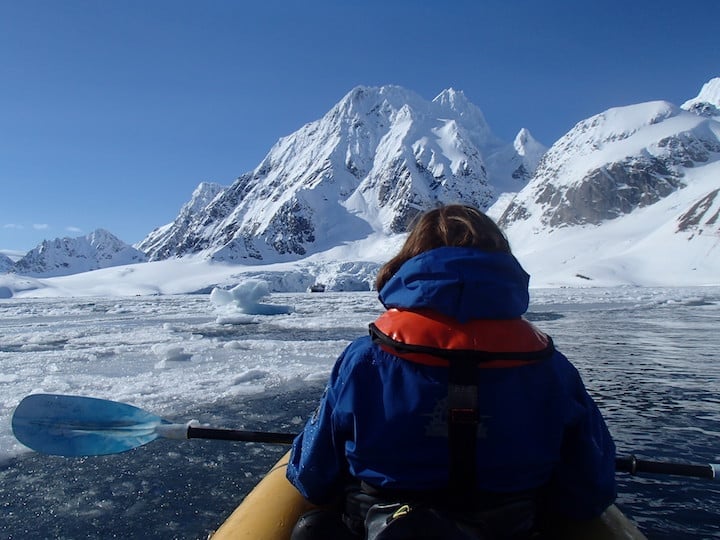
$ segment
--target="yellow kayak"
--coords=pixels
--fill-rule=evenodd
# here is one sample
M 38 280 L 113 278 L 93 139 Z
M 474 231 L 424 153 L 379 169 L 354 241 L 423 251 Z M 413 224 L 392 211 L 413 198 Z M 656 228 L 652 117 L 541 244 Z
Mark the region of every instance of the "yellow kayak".
M 295 488 L 286 478 L 286 469 L 290 454 L 289 450 L 271 469 L 213 535 L 212 540 L 246 539 L 253 540 L 288 540 L 298 517 L 313 507 Z
M 233 540 L 238 539 L 261 540 L 288 540 L 298 517 L 313 507 L 286 479 L 285 472 L 289 457 L 289 451 L 275 465 L 247 496 L 212 536 L 212 540 Z M 551 533 L 551 538 L 573 540 L 581 538 L 585 540 L 647 540 L 645 535 L 613 504 L 598 518 L 590 521 L 567 523 Z

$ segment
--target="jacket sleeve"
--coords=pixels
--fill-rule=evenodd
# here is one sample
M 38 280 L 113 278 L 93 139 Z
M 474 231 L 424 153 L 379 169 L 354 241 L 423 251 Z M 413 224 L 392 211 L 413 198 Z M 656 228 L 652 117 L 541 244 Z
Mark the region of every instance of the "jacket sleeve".
M 588 393 L 576 369 L 568 361 L 565 381 L 569 395 L 567 423 L 561 449 L 561 459 L 554 473 L 550 488 L 552 495 L 548 501 L 551 513 L 578 520 L 589 519 L 599 516 L 616 499 L 615 464 L 615 445 L 604 420 L 597 406 Z
M 308 501 L 319 505 L 326 504 L 342 493 L 343 487 L 347 482 L 349 476 L 345 452 L 345 442 L 352 434 L 352 425 L 347 416 L 337 410 L 337 403 L 344 386 L 348 382 L 343 374 L 344 362 L 348 352 L 347 348 L 336 362 L 318 407 L 306 424 L 303 430 L 294 440 L 286 475 L 288 479 Z

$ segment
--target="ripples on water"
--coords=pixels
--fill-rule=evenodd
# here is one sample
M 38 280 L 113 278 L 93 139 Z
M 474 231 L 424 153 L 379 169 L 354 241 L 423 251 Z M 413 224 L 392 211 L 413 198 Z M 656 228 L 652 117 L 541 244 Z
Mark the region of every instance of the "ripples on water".
M 537 322 L 540 326 L 553 335 L 557 345 L 578 367 L 589 390 L 601 408 L 616 442 L 619 456 L 634 454 L 644 459 L 704 463 L 720 462 L 720 354 L 720 317 L 719 298 L 715 289 L 703 301 L 663 302 L 656 305 L 646 302 L 617 308 L 567 312 L 562 319 Z M 618 473 L 619 489 L 618 505 L 636 520 L 650 539 L 710 538 L 720 536 L 720 488 L 713 481 L 659 475 L 631 476 Z
M 619 455 L 636 454 L 640 458 L 703 463 L 720 461 L 720 359 L 717 352 L 720 348 L 720 289 L 703 289 L 696 298 L 685 291 L 638 291 L 636 300 L 625 291 L 538 291 L 528 317 L 549 334 L 580 371 L 589 390 L 604 413 L 617 444 Z M 73 459 L 24 454 L 0 465 L 0 537 L 11 539 L 40 538 L 89 539 L 126 538 L 167 538 L 202 539 L 229 513 L 286 448 L 269 445 L 207 441 L 158 441 L 122 455 Z M 619 473 L 619 506 L 639 524 L 650 539 L 720 538 L 720 489 L 711 481 L 659 475 L 633 477 Z M 190 405 L 178 402 L 176 418 L 199 418 L 210 424 L 258 430 L 295 432 L 316 404 L 323 382 L 311 381 L 303 385 L 271 388 L 264 394 Z M 270 321 L 242 331 L 271 340 L 303 340 L 313 333 L 304 328 L 283 328 Z M 348 332 L 359 335 L 364 329 L 353 322 L 337 328 L 316 328 L 318 339 L 349 339 Z M 343 296 L 316 295 L 313 309 L 345 313 Z M 374 312 L 354 302 L 350 308 L 356 318 L 372 320 Z M 198 323 L 200 331 L 212 332 Z M 83 321 L 72 321 L 81 329 Z M 626 299 L 613 301 L 619 294 Z

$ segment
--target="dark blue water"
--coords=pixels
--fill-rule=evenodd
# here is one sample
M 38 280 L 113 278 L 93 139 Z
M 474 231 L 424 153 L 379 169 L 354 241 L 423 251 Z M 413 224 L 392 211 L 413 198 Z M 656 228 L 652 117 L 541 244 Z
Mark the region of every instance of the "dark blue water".
M 579 368 L 590 392 L 600 407 L 615 439 L 619 456 L 633 454 L 645 459 L 679 462 L 720 463 L 720 300 L 715 292 L 701 297 L 651 305 L 641 302 L 636 305 L 598 306 L 592 309 L 558 311 L 562 318 L 535 322 L 554 336 L 557 345 Z M 712 481 L 660 475 L 631 476 L 619 473 L 619 505 L 651 539 L 681 539 L 720 538 L 720 479 Z M 537 312 L 540 319 L 552 312 Z
M 589 390 L 604 413 L 617 444 L 619 455 L 636 454 L 640 458 L 681 462 L 720 462 L 720 291 L 711 288 L 698 299 L 680 295 L 678 301 L 629 301 L 580 305 L 541 297 L 528 317 L 553 336 L 558 347 L 578 366 Z M 121 455 L 72 459 L 26 454 L 0 464 L 0 539 L 103 539 L 116 538 L 203 539 L 225 518 L 286 448 L 269 445 L 207 441 L 158 441 Z M 652 539 L 691 539 L 720 538 L 720 482 L 663 475 L 631 476 L 619 473 L 619 506 Z M 177 419 L 198 418 L 212 425 L 258 430 L 297 432 L 299 419 L 312 413 L 323 386 L 317 381 L 301 386 L 272 388 L 264 395 L 196 405 L 191 409 L 177 410 Z M 300 339 L 295 335 L 277 329 L 271 339 Z

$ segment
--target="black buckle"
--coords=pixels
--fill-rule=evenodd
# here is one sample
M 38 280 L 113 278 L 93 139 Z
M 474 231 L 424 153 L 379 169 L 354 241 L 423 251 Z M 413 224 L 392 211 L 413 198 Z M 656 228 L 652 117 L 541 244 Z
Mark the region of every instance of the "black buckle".
M 478 424 L 478 417 L 477 410 L 472 408 L 454 408 L 449 410 L 449 418 L 451 424 Z

